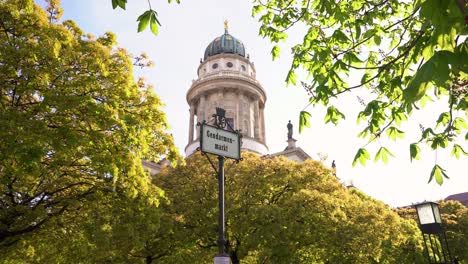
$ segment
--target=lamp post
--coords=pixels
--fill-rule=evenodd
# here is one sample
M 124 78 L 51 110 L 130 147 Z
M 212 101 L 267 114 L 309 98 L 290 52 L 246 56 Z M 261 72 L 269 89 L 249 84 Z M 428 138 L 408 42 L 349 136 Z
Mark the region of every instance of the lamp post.
M 416 204 L 415 206 L 417 213 L 419 223 L 419 227 L 423 235 L 423 238 L 427 254 L 427 257 L 430 264 L 450 264 L 454 263 L 451 257 L 450 252 L 447 241 L 446 235 L 442 225 L 441 216 L 439 210 L 438 204 L 433 202 L 423 202 L 425 203 Z

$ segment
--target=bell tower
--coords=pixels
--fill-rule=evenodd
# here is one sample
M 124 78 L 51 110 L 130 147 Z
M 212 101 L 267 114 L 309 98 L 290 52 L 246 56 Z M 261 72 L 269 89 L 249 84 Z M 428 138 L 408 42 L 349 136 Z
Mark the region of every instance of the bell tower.
M 268 153 L 266 142 L 264 113 L 266 94 L 262 86 L 256 79 L 256 71 L 254 65 L 246 55 L 244 45 L 241 41 L 229 34 L 226 21 L 224 34 L 216 38 L 208 45 L 198 68 L 198 78 L 194 80 L 186 95 L 187 102 L 190 107 L 190 118 L 188 143 L 185 149 L 187 157 L 194 153 L 199 146 L 199 130 L 196 124 L 203 121 L 211 123 L 216 107 L 220 107 L 226 109 L 226 119 L 230 126 L 241 131 L 243 138 L 242 149 L 263 155 Z

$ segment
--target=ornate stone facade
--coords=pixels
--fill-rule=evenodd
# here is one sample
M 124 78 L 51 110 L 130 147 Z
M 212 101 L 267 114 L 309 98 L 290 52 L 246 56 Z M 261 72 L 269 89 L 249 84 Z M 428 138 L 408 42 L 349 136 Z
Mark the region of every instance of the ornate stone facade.
M 254 65 L 245 54 L 243 43 L 229 34 L 226 29 L 225 34 L 211 42 L 205 52 L 205 60 L 201 62 L 198 68 L 198 79 L 194 80 L 186 96 L 187 102 L 190 107 L 190 114 L 188 144 L 185 150 L 186 156 L 190 156 L 199 146 L 199 130 L 196 123 L 205 121 L 211 123 L 216 107 L 225 108 L 227 121 L 234 129 L 240 129 L 243 136 L 243 142 L 242 149 L 254 152 L 263 155 L 268 153 L 266 142 L 264 112 L 266 100 L 266 94 L 262 86 L 256 79 L 256 71 Z

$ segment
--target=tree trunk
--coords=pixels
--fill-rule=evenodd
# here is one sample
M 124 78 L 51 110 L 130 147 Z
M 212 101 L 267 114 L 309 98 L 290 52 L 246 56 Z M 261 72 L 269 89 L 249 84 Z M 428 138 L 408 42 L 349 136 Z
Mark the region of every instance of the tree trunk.
M 240 264 L 240 261 L 238 257 L 236 252 L 233 252 L 230 256 L 232 264 Z
M 150 264 L 154 261 L 153 260 L 152 256 L 148 256 L 145 258 L 146 262 L 145 260 L 146 264 Z

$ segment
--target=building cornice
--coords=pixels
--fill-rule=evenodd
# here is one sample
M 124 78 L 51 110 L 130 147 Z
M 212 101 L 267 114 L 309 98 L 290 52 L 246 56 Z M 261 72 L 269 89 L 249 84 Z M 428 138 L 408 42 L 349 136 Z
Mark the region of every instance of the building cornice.
M 205 77 L 197 80 L 193 82 L 190 88 L 187 92 L 186 97 L 187 102 L 190 104 L 190 102 L 198 97 L 200 93 L 199 91 L 209 86 L 218 83 L 222 85 L 203 90 L 203 92 L 214 90 L 232 88 L 230 87 L 240 89 L 246 92 L 250 92 L 254 94 L 256 92 L 259 97 L 262 104 L 265 104 L 267 98 L 264 90 L 260 83 L 256 80 L 250 77 L 242 75 L 232 71 L 219 71 L 218 73 L 211 74 Z

